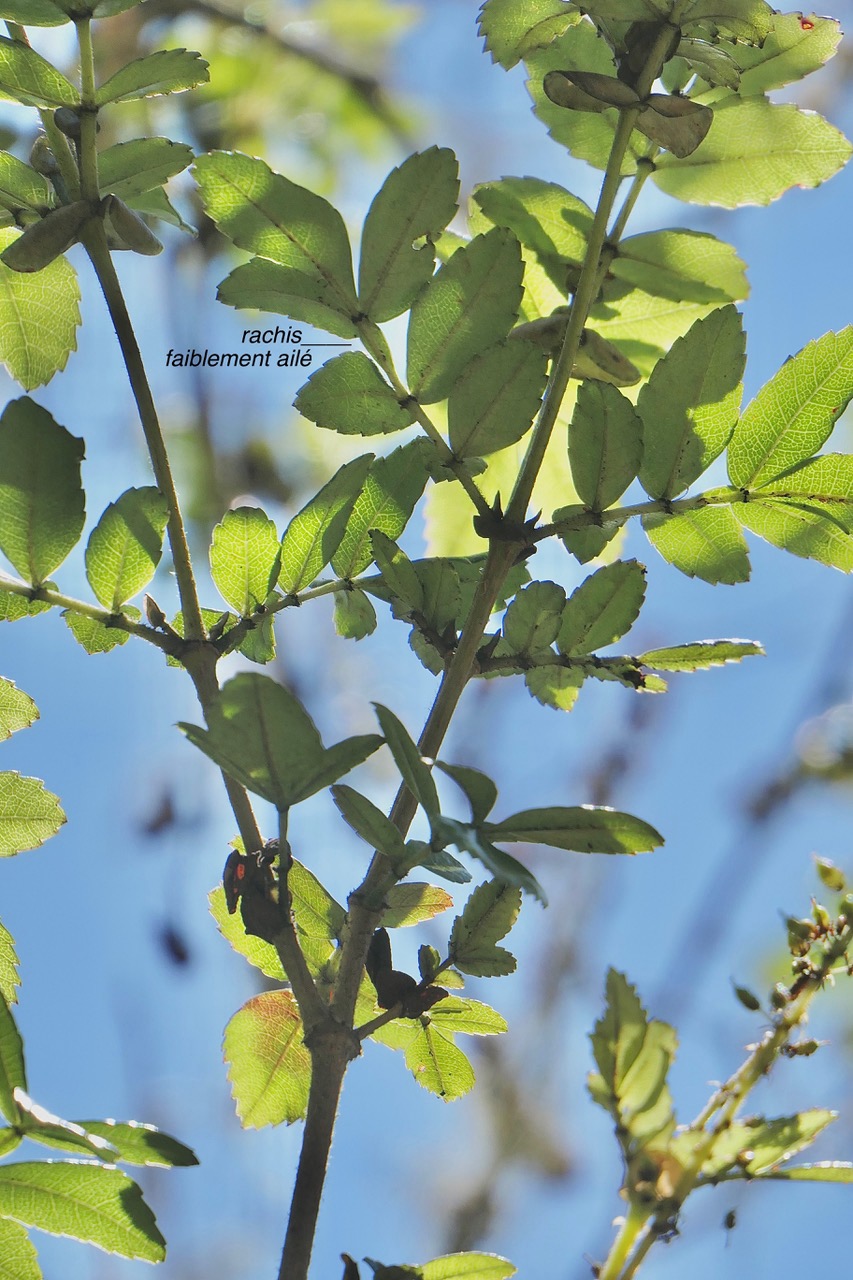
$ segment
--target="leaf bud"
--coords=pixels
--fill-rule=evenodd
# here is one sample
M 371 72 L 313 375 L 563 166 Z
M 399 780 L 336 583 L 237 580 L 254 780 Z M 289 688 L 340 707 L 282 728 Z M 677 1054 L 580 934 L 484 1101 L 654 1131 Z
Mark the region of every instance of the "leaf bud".
M 36 137 L 30 152 L 29 163 L 41 176 L 51 177 L 57 173 L 59 169 L 58 163 L 51 149 L 46 134 L 41 133 Z
M 815 900 L 813 900 L 813 917 L 816 925 L 822 934 L 831 930 L 832 926 L 832 919 L 829 912 L 820 904 Z
M 823 884 L 832 891 L 844 893 L 846 886 L 846 881 L 843 873 L 831 860 L 819 857 L 815 859 L 817 873 Z
M 120 241 L 129 249 L 137 253 L 148 256 L 155 256 L 162 252 L 163 245 L 141 217 L 127 206 L 120 198 L 110 194 L 101 202 L 101 212 L 108 218 L 111 228 Z
M 166 617 L 161 608 L 150 595 L 146 595 L 144 599 L 144 606 L 147 619 L 150 625 L 156 629 L 164 629 L 167 623 Z
M 40 271 L 72 246 L 78 240 L 81 229 L 91 215 L 90 205 L 84 201 L 77 201 L 51 211 L 44 217 L 30 226 L 0 254 L 0 259 L 12 270 L 24 273 Z
M 59 130 L 68 137 L 72 139 L 79 139 L 81 131 L 80 117 L 77 111 L 67 106 L 61 106 L 54 111 L 54 122 Z
M 790 990 L 781 982 L 776 984 L 770 994 L 770 1003 L 775 1010 L 779 1010 L 783 1009 L 790 999 L 791 995 Z
M 733 989 L 737 998 L 744 1007 L 751 1011 L 758 1011 L 761 1007 L 760 1002 L 756 996 L 748 989 L 733 983 Z

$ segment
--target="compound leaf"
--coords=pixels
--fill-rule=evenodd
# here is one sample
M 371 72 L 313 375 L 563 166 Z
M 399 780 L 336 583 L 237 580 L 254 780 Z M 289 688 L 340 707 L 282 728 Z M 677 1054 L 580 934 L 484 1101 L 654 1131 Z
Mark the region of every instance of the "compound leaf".
M 159 187 L 191 164 L 195 155 L 189 146 L 161 137 L 151 137 L 116 144 L 99 153 L 99 182 L 102 194 L 113 193 L 125 201 Z
M 161 50 L 137 59 L 124 66 L 100 86 L 96 94 L 96 102 L 100 105 L 183 91 L 209 80 L 208 65 L 198 52 L 187 51 L 184 47 L 166 50 Z

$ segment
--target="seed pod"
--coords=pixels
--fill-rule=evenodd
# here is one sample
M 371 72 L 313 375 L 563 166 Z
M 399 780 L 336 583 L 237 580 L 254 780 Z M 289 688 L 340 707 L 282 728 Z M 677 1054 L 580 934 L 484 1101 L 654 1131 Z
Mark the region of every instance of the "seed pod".
M 105 197 L 101 205 L 102 214 L 105 214 L 114 233 L 125 246 L 135 252 L 148 256 L 155 256 L 163 251 L 163 246 L 141 217 L 127 206 L 121 199 L 112 194 Z
M 28 273 L 39 271 L 72 246 L 78 240 L 80 231 L 91 215 L 91 208 L 86 201 L 77 201 L 52 211 L 39 221 L 30 226 L 0 254 L 0 259 L 8 267 L 17 272 Z
M 72 139 L 79 139 L 81 131 L 80 117 L 77 111 L 67 106 L 61 106 L 54 111 L 54 122 L 59 130 L 68 137 Z

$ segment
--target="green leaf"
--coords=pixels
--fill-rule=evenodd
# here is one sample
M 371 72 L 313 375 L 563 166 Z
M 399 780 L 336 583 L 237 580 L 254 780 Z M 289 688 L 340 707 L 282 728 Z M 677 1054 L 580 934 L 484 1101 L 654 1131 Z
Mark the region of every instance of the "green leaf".
M 569 429 L 569 457 L 573 479 L 580 501 L 595 511 L 600 511 L 616 502 L 637 475 L 643 455 L 643 424 L 630 401 L 610 384 L 587 380 L 581 383 Z
M 311 1076 L 311 1059 L 303 1040 L 302 1024 L 294 997 L 288 989 L 262 992 L 248 1001 L 230 1020 L 225 1031 L 223 1049 L 238 1115 L 244 1128 L 255 1128 L 284 1123 L 291 1124 L 305 1117 Z
M 685 333 L 696 320 L 716 309 L 716 304 L 685 301 L 679 303 L 667 297 L 657 296 L 637 288 L 622 293 L 624 286 L 619 284 L 619 296 L 614 296 L 615 290 L 608 292 L 606 299 L 595 304 L 591 311 L 590 319 L 599 335 L 615 345 L 646 377 L 650 374 L 661 355 L 670 348 L 674 341 Z
M 663 558 L 689 577 L 698 577 L 713 584 L 721 582 L 731 584 L 747 581 L 751 572 L 746 544 L 731 507 L 713 505 L 672 516 L 652 515 L 643 517 L 643 527 L 651 543 Z
M 475 827 L 442 816 L 433 822 L 435 838 L 451 844 L 480 861 L 494 878 L 508 885 L 517 887 L 534 896 L 545 906 L 548 900 L 542 887 L 530 871 L 518 860 L 497 847 L 486 838 L 491 829 L 491 824 L 481 824 Z M 430 865 L 422 861 L 422 865 Z
M 593 1099 L 609 1111 L 619 1126 L 617 1137 L 628 1154 L 640 1150 L 652 1139 L 671 1135 L 676 1125 L 666 1078 L 678 1044 L 675 1033 L 667 1024 L 649 1019 L 633 988 L 621 974 L 610 968 L 607 978 L 607 1006 L 604 1014 L 598 1021 L 591 1036 L 593 1052 L 600 1074 L 591 1073 L 589 1085 Z
M 86 510 L 79 470 L 83 454 L 83 442 L 59 425 L 46 410 L 24 395 L 6 406 L 0 421 L 0 548 L 23 578 L 37 586 L 44 582 L 65 559 L 81 534 Z
M 479 770 L 466 766 L 452 765 L 436 760 L 436 767 L 453 779 L 465 794 L 471 807 L 472 821 L 477 824 L 486 818 L 497 800 L 498 790 L 492 779 Z
M 465 1252 L 442 1256 L 424 1264 L 419 1268 L 423 1280 L 506 1280 L 515 1274 L 517 1269 L 504 1258 L 491 1254 Z
M 437 792 L 430 768 L 424 761 L 417 746 L 397 717 L 387 708 L 378 703 L 373 703 L 386 742 L 404 782 L 429 818 L 439 815 L 440 809 Z
M 650 497 L 671 499 L 679 494 L 706 470 L 727 445 L 737 420 L 742 390 L 741 380 L 745 363 L 745 340 L 740 315 L 733 306 L 726 306 L 695 322 L 655 367 L 648 382 L 642 387 L 636 404 L 643 423 L 644 452 L 639 478 Z
M 146 587 L 153 576 L 162 554 L 163 539 L 168 517 L 166 500 L 156 487 L 151 486 L 126 490 L 115 503 L 109 505 L 90 536 L 86 552 L 86 571 L 89 582 L 99 602 L 113 612 L 118 612 L 124 603 Z
M 393 861 L 401 860 L 404 856 L 404 842 L 399 830 L 380 809 L 364 796 L 345 784 L 337 784 L 331 788 L 332 796 L 345 821 L 368 845 Z
M 734 1122 L 716 1141 L 710 1157 L 702 1166 L 702 1177 L 714 1177 L 737 1165 L 747 1177 L 759 1176 L 783 1163 L 812 1144 L 815 1139 L 837 1116 L 836 1112 L 820 1109 L 812 1109 L 796 1115 L 768 1120 L 758 1116 Z
M 523 267 L 518 241 L 504 228 L 494 228 L 456 251 L 446 265 L 442 267 L 413 305 L 408 330 L 408 378 L 411 391 L 418 399 L 427 404 L 446 398 L 458 376 L 474 357 L 506 336 L 516 319 L 522 295 L 521 283 Z
M 39 718 L 39 711 L 33 699 L 23 691 L 17 688 L 13 681 L 0 677 L 0 741 L 7 739 L 16 731 L 30 726 Z
M 754 500 L 746 504 L 738 504 L 735 510 L 740 523 L 771 544 L 800 557 L 813 559 L 844 572 L 853 572 L 853 537 L 821 511 L 807 506 L 770 500 Z
M 721 640 L 717 641 L 699 641 L 647 651 L 636 660 L 644 666 L 663 671 L 693 671 L 740 661 L 745 657 L 763 655 L 765 650 L 756 642 L 741 640 Z
M 376 612 L 367 594 L 358 588 L 345 589 L 334 593 L 334 623 L 337 634 L 344 638 L 358 641 L 373 633 L 377 625 Z
M 834 175 L 848 160 L 852 148 L 843 135 L 815 112 L 803 112 L 792 104 L 770 104 L 763 96 L 748 98 L 733 95 L 714 105 L 713 123 L 702 145 L 683 160 L 665 153 L 658 158 L 652 180 L 667 194 L 688 202 L 732 208 L 747 204 L 766 205 L 794 186 L 813 188 Z
M 57 832 L 66 820 L 57 797 L 45 789 L 43 782 L 39 779 L 21 776 L 17 771 L 0 773 L 0 856 L 9 856 L 25 850 L 37 847 Z
M 99 154 L 99 183 L 102 194 L 112 193 L 125 200 L 162 186 L 170 178 L 186 169 L 193 161 L 193 152 L 189 146 L 161 137 L 151 137 L 113 145 Z
M 30 1240 L 25 1228 L 10 1219 L 0 1218 L 0 1280 L 43 1280 L 43 1276 L 37 1260 L 36 1250 Z
M 288 872 L 288 890 L 291 896 L 293 914 L 300 934 L 306 937 L 331 941 L 339 939 L 345 925 L 346 911 L 328 892 L 315 875 L 295 859 Z
M 271 170 L 262 160 L 235 152 L 214 151 L 198 158 L 194 170 L 205 209 L 221 232 L 238 246 L 288 269 L 295 269 L 322 285 L 328 305 L 345 317 L 355 316 L 359 310 L 355 294 L 349 238 L 341 215 L 324 199 Z
M 814 454 L 829 437 L 839 414 L 853 395 L 853 326 L 848 326 L 838 334 L 831 332 L 812 342 L 783 364 L 780 370 L 765 384 L 746 408 L 736 428 L 728 450 L 729 474 L 733 484 L 741 488 L 762 485 Z
M 0 4 L 0 17 L 25 25 L 43 26 L 47 27 L 60 25 L 69 21 L 67 13 L 57 4 L 52 3 L 51 0 L 3 0 Z
M 241 914 L 238 910 L 233 914 L 229 914 L 223 889 L 220 885 L 208 894 L 209 909 L 220 933 L 236 952 L 244 957 L 251 964 L 269 977 L 281 981 L 286 981 L 286 976 L 276 949 L 270 944 L 256 936 L 246 934 Z
M 450 1033 L 442 1032 L 431 1020 L 416 1023 L 408 1034 L 405 1049 L 406 1065 L 419 1085 L 448 1102 L 469 1092 L 475 1082 L 474 1071 L 468 1058 L 455 1044 Z
M 737 39 L 760 43 L 771 29 L 774 11 L 764 0 L 694 0 L 682 13 L 682 22 L 687 26 L 709 23 Z
M 401 401 L 373 361 L 361 352 L 347 352 L 330 360 L 313 374 L 297 394 L 294 406 L 302 415 L 321 427 L 342 433 L 366 436 L 392 433 L 410 426 L 414 420 L 410 405 Z
M 457 459 L 494 453 L 520 440 L 528 431 L 539 408 L 547 376 L 548 355 L 532 343 L 523 341 L 498 343 L 472 360 L 450 391 L 448 399 L 448 427 L 450 445 Z
M 134 210 L 149 217 L 157 218 L 194 237 L 198 234 L 191 224 L 187 223 L 171 202 L 162 187 L 157 187 L 149 191 L 127 198 L 126 203 Z
M 30 600 L 24 595 L 0 588 L 0 621 L 17 621 L 24 617 L 37 615 L 48 610 L 52 607 L 48 602 L 37 600 Z M 56 587 L 52 583 L 42 585 Z
M 498 652 L 505 651 L 513 655 L 529 656 L 549 651 L 561 628 L 561 620 L 566 600 L 564 589 L 554 582 L 534 582 L 521 589 L 509 605 L 504 616 L 502 627 L 504 644 L 499 647 Z
M 23 209 L 41 213 L 52 204 L 51 191 L 46 179 L 30 166 L 8 152 L 0 152 L 0 205 L 13 213 Z
M 373 753 L 382 743 L 377 734 L 349 738 L 325 750 L 318 731 L 302 704 L 289 690 L 260 674 L 242 673 L 224 684 L 220 700 L 208 714 L 208 730 L 184 723 L 179 725 L 190 741 L 241 784 L 274 804 L 281 812 L 330 785 Z
M 214 528 L 210 553 L 210 562 L 212 578 L 223 599 L 241 616 L 249 616 L 265 603 L 274 584 L 280 548 L 275 525 L 260 508 L 240 507 L 226 512 L 221 522 Z
M 27 1138 L 46 1146 L 95 1156 L 108 1163 L 115 1163 L 118 1154 L 108 1141 L 96 1135 L 90 1135 L 78 1124 L 67 1121 L 51 1113 L 37 1103 L 19 1086 L 14 1092 L 14 1098 L 19 1114 L 16 1128 Z
M 491 1007 L 481 1002 L 467 998 L 450 996 L 442 1000 L 434 1006 L 430 1013 L 430 1020 L 439 1030 L 453 1034 L 491 1035 L 505 1033 L 509 1029 L 505 1019 Z
M 218 301 L 238 309 L 251 309 L 281 315 L 304 322 L 342 338 L 352 338 L 359 332 L 351 314 L 340 309 L 337 293 L 323 278 L 299 269 L 280 266 L 261 257 L 257 257 L 231 272 L 219 286 L 217 292 Z
M 631 854 L 649 851 L 663 844 L 663 838 L 652 826 L 633 816 L 605 807 L 582 805 L 571 807 L 553 806 L 522 811 L 497 823 L 484 823 L 481 828 L 489 840 L 541 844 L 576 852 L 611 854 Z
M 566 263 L 578 264 L 584 259 L 593 218 L 592 210 L 581 200 L 559 185 L 530 177 L 510 177 L 475 187 L 471 199 L 471 225 L 473 231 L 485 231 L 489 224 L 509 229 L 523 246 L 531 250 L 546 269 L 565 301 Z
M 454 921 L 449 941 L 448 954 L 454 966 L 463 972 L 476 976 L 501 976 L 515 971 L 516 961 L 510 952 L 495 944 L 513 928 L 521 908 L 521 894 L 518 888 L 497 880 L 476 887 L 460 915 Z
M 67 78 L 63 75 L 49 62 L 26 44 L 4 37 L 0 37 L 0 98 L 9 99 L 29 106 L 44 107 L 74 106 L 79 103 L 79 93 Z
M 66 610 L 62 615 L 68 628 L 76 640 L 88 654 L 93 655 L 110 652 L 116 647 L 124 645 L 129 637 L 127 632 L 119 628 L 108 626 L 100 620 Z
M 371 205 L 364 225 L 359 270 L 359 309 L 376 323 L 388 320 L 407 310 L 433 275 L 435 257 L 434 242 L 456 213 L 459 187 L 457 159 L 448 148 L 431 147 L 424 152 L 414 154 L 389 174 Z
M 480 10 L 478 30 L 493 61 L 509 70 L 531 51 L 546 45 L 580 20 L 580 13 L 566 6 L 563 0 L 529 0 L 522 6 L 515 0 L 485 0 Z
M 777 1167 L 761 1174 L 762 1180 L 808 1181 L 815 1182 L 848 1183 L 853 1182 L 853 1164 L 842 1162 L 819 1162 L 814 1164 L 789 1167 Z M 746 1174 L 739 1170 L 735 1177 L 746 1178 Z M 725 1174 L 720 1180 L 726 1180 Z
M 639 613 L 645 594 L 645 568 L 634 560 L 617 562 L 604 566 L 584 581 L 573 593 L 564 607 L 562 620 L 556 640 L 560 652 L 567 656 L 590 653 L 617 640 L 630 629 Z
M 161 50 L 135 60 L 124 66 L 99 87 L 96 93 L 96 101 L 99 106 L 107 103 L 125 101 L 183 91 L 209 80 L 208 65 L 198 52 L 188 52 L 184 47 L 167 50 Z
M 755 497 L 779 498 L 796 501 L 816 510 L 823 510 L 828 517 L 853 533 L 853 456 L 846 454 L 824 454 L 814 459 L 810 459 L 761 486 Z
M 816 70 L 834 55 L 842 34 L 838 20 L 811 14 L 807 16 L 797 13 L 777 13 L 773 14 L 771 30 L 761 45 L 739 45 L 731 53 L 741 70 L 741 93 L 748 95 L 763 93 L 800 79 Z
M 394 540 L 390 538 L 380 529 L 373 529 L 370 534 L 370 540 L 375 561 L 381 573 L 383 583 L 395 598 L 410 609 L 416 611 L 424 611 L 424 589 L 417 571 L 412 563 Z
M 165 1243 L 138 1186 L 120 1171 L 86 1162 L 17 1163 L 0 1166 L 0 1217 L 11 1218 L 26 1225 L 58 1235 L 70 1236 L 124 1257 L 143 1259 L 150 1262 L 162 1261 L 165 1255 Z
M 56 372 L 65 368 L 70 353 L 76 349 L 76 331 L 81 319 L 79 310 L 80 292 L 76 272 L 69 262 L 60 255 L 38 272 L 27 274 L 12 270 L 0 260 L 0 359 L 15 379 L 28 391 L 49 382 Z M 0 252 L 21 234 L 13 228 L 0 228 Z
M 432 918 L 453 906 L 453 899 L 447 892 L 439 887 L 427 884 L 414 882 L 404 882 L 391 887 L 386 894 L 387 909 L 383 913 L 381 924 L 387 928 L 407 927 Z
M 658 297 L 671 298 L 675 302 L 737 302 L 748 296 L 749 288 L 743 262 L 730 244 L 703 233 L 677 229 L 663 232 L 650 232 L 620 240 L 619 249 L 610 269 L 613 276 Z
M 10 1124 L 16 1124 L 19 1118 L 19 1110 L 14 1094 L 16 1089 L 26 1089 L 26 1075 L 22 1039 L 11 1010 L 4 997 L 0 1001 L 0 1110 Z
M 1 922 L 0 925 L 0 995 L 8 1006 L 17 1001 L 16 990 L 20 982 L 17 967 L 19 962 L 15 949 L 13 937 Z
M 344 579 L 353 579 L 363 572 L 373 560 L 373 550 L 370 538 L 371 531 L 379 529 L 392 539 L 397 539 L 403 531 L 425 486 L 428 477 L 427 460 L 433 458 L 433 445 L 425 439 L 418 439 L 396 449 L 386 456 L 376 459 L 370 466 L 349 517 L 345 533 L 332 557 L 332 565 L 338 576 Z
M 76 1122 L 87 1134 L 105 1139 L 118 1153 L 118 1160 L 135 1165 L 167 1168 L 196 1166 L 199 1162 L 194 1152 L 176 1139 L 151 1125 L 135 1121 L 121 1122 L 113 1120 L 84 1120 Z
M 524 672 L 525 685 L 529 693 L 542 704 L 563 711 L 570 711 L 576 703 L 580 689 L 586 677 L 583 671 L 556 664 L 537 665 Z
M 279 582 L 286 592 L 295 594 L 317 578 L 336 553 L 347 531 L 347 524 L 357 498 L 362 489 L 373 459 L 373 454 L 365 454 L 344 465 L 316 496 L 309 501 L 291 521 L 282 539 Z
M 445 850 L 435 850 L 423 841 L 411 841 L 406 842 L 406 863 L 412 867 L 419 866 L 452 883 L 469 883 L 473 877 L 461 863 Z

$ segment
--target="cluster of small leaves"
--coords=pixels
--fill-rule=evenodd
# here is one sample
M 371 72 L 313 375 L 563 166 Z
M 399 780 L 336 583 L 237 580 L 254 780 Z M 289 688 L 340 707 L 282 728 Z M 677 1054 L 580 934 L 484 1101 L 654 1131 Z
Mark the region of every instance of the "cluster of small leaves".
M 835 1117 L 834 1112 L 818 1108 L 779 1118 L 737 1117 L 753 1086 L 767 1074 L 777 1057 L 811 1056 L 820 1046 L 815 1040 L 792 1038 L 805 1018 L 807 1003 L 835 975 L 850 975 L 847 951 L 853 938 L 853 900 L 842 872 L 827 860 L 820 859 L 817 868 L 824 886 L 840 896 L 835 913 L 814 901 L 811 918 L 788 918 L 788 938 L 792 959 L 792 982 L 788 987 L 778 983 L 771 993 L 767 1011 L 747 988 L 735 987 L 736 996 L 747 1008 L 769 1018 L 770 1024 L 746 1063 L 717 1093 L 694 1124 L 678 1128 L 667 1081 L 676 1048 L 675 1032 L 667 1024 L 649 1019 L 632 986 L 615 970 L 608 972 L 605 1011 L 590 1037 L 598 1070 L 589 1075 L 590 1096 L 612 1116 L 625 1167 L 624 1194 L 638 1210 L 655 1220 L 658 1234 L 674 1228 L 685 1197 L 696 1187 L 734 1180 L 768 1179 L 798 1181 L 853 1182 L 853 1165 L 841 1161 L 789 1166 L 790 1158 L 809 1146 Z
M 419 1266 L 405 1265 L 385 1265 L 367 1257 L 365 1261 L 370 1267 L 375 1280 L 507 1280 L 516 1273 L 516 1268 L 504 1258 L 491 1254 L 467 1252 L 441 1256 Z M 361 1273 L 357 1263 L 348 1254 L 343 1254 L 344 1269 L 343 1280 L 361 1280 Z

